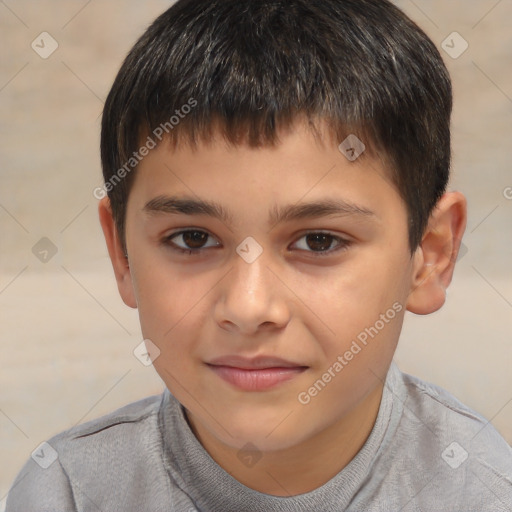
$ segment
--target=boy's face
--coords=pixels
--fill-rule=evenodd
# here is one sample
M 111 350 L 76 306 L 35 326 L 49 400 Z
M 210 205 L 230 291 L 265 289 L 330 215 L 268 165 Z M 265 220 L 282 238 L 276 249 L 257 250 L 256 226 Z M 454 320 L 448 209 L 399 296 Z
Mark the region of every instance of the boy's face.
M 126 236 L 129 270 L 121 290 L 125 302 L 139 309 L 143 336 L 160 348 L 154 366 L 173 395 L 186 407 L 192 425 L 237 450 L 250 441 L 261 450 L 278 450 L 296 445 L 339 423 L 380 388 L 397 344 L 414 272 L 414 261 L 409 252 L 407 210 L 381 163 L 367 155 L 351 163 L 335 144 L 321 144 L 299 123 L 291 133 L 281 135 L 281 143 L 275 148 L 228 147 L 221 138 L 194 150 L 185 145 L 173 150 L 162 143 L 139 164 L 127 205 Z M 214 203 L 228 216 L 223 220 L 207 214 L 173 212 L 172 199 Z M 338 213 L 324 213 L 321 207 L 300 210 L 303 205 L 328 202 L 342 207 Z M 246 369 L 260 356 L 285 360 L 260 363 L 268 370 Z M 240 356 L 248 361 L 220 360 Z M 282 214 L 304 212 L 304 217 Z M 179 252 L 180 247 L 197 253 Z

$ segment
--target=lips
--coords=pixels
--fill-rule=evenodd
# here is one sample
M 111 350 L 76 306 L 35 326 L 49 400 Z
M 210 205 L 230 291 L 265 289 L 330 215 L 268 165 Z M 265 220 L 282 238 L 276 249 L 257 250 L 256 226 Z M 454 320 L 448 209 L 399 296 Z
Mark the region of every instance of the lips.
M 231 356 L 225 356 L 214 359 L 208 362 L 208 364 L 219 366 L 227 366 L 250 370 L 270 368 L 291 368 L 304 367 L 304 365 L 286 360 L 281 358 L 269 356 L 258 356 L 250 358 L 233 355 Z
M 269 356 L 260 356 L 252 358 L 247 358 L 239 356 L 224 356 L 213 360 L 207 363 L 208 367 L 217 375 L 225 381 L 235 387 L 245 391 L 263 391 L 284 383 L 292 379 L 306 370 L 309 367 L 283 359 Z

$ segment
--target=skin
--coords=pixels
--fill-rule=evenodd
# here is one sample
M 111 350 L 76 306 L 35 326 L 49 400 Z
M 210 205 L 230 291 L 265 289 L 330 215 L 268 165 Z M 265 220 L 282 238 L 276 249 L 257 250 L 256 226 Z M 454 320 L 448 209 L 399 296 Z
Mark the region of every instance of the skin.
M 327 137 L 316 138 L 298 121 L 292 130 L 282 134 L 277 147 L 228 146 L 220 136 L 194 149 L 184 144 L 175 149 L 162 143 L 139 164 L 127 205 L 125 257 L 107 197 L 99 203 L 100 218 L 121 296 L 128 306 L 138 308 L 143 336 L 158 346 L 160 353 L 153 365 L 171 392 L 185 406 L 187 419 L 195 435 L 214 460 L 240 482 L 257 491 L 278 496 L 298 495 L 320 487 L 344 468 L 363 446 L 374 424 L 380 404 L 384 380 L 398 341 L 406 309 L 419 315 L 434 312 L 443 305 L 466 222 L 466 200 L 460 192 L 445 193 L 434 211 L 420 247 L 411 255 L 408 239 L 406 208 L 381 161 L 368 153 L 351 163 Z M 206 363 L 214 358 L 234 354 L 250 357 L 264 354 L 293 361 L 308 368 L 290 380 L 265 391 L 243 391 L 222 380 Z M 268 224 L 268 217 L 273 208 L 324 199 L 340 199 L 374 212 L 370 215 L 327 215 Z M 297 395 L 308 390 L 350 347 L 354 339 L 397 303 L 404 308 L 306 404 L 300 403 Z M 231 214 L 231 223 L 208 216 L 145 210 L 148 202 L 163 195 L 215 201 Z M 247 263 L 235 250 L 249 236 L 254 238 L 264 251 L 253 263 Z M 249 468 L 237 455 L 249 441 L 262 457 Z M 211 235 L 199 243 L 174 235 L 187 228 Z M 198 255 L 173 251 L 172 243 L 183 248 L 206 246 Z M 321 231 L 333 235 L 320 242 L 305 235 Z M 349 242 L 341 245 L 336 236 Z

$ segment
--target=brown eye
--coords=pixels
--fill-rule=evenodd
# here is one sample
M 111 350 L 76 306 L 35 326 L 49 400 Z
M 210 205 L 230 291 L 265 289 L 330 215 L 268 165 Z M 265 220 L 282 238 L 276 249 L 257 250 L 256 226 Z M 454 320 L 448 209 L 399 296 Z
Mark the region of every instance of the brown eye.
M 306 236 L 307 243 L 308 247 L 315 251 L 320 251 L 320 252 L 329 250 L 331 248 L 334 238 L 332 235 L 321 233 L 311 234 Z
M 199 253 L 204 249 L 205 249 L 221 245 L 213 239 L 213 237 L 206 232 L 198 230 L 186 230 L 167 236 L 163 241 L 164 244 L 169 246 L 173 249 L 181 252 L 194 253 Z M 207 245 L 209 239 L 213 242 Z
M 327 256 L 339 250 L 345 249 L 350 245 L 350 241 L 344 239 L 329 233 L 317 232 L 312 232 L 306 234 L 299 239 L 294 245 L 301 250 L 312 253 L 318 256 Z
M 183 240 L 188 247 L 192 249 L 198 249 L 202 247 L 208 238 L 209 235 L 207 233 L 196 231 L 189 231 L 182 234 Z

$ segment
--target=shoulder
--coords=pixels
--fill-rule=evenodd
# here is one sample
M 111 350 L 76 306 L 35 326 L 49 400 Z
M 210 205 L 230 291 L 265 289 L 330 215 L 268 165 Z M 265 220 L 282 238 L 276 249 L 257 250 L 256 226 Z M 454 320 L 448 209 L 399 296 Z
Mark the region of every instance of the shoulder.
M 119 457 L 126 453 L 131 457 L 140 450 L 146 450 L 151 443 L 158 443 L 160 439 L 158 427 L 158 414 L 162 396 L 152 396 L 125 406 L 98 419 L 76 426 L 61 433 L 50 439 L 47 443 L 58 452 L 59 460 L 64 468 L 71 469 L 76 465 L 79 459 L 81 466 L 86 461 L 93 459 L 98 462 L 110 460 L 113 455 Z M 108 464 L 113 464 L 111 459 Z
M 398 379 L 402 399 L 400 406 L 402 410 L 399 422 L 393 441 L 392 449 L 397 461 L 392 472 L 406 474 L 410 487 L 418 489 L 428 504 L 442 503 L 445 499 L 463 509 L 469 507 L 480 510 L 507 510 L 512 504 L 512 449 L 486 418 L 465 405 L 443 388 L 407 374 L 399 372 Z
M 51 438 L 56 444 L 68 442 L 91 436 L 95 436 L 105 430 L 120 430 L 136 428 L 149 421 L 157 416 L 162 399 L 162 395 L 155 395 L 129 404 L 99 418 L 79 425 L 69 429 Z
M 154 468 L 147 472 L 149 477 L 155 477 L 160 468 L 161 442 L 158 417 L 162 396 L 153 396 L 130 404 L 100 418 L 69 429 L 55 436 L 39 446 L 22 469 L 12 486 L 8 496 L 6 512 L 57 510 L 67 511 L 82 510 L 88 494 L 95 494 L 95 489 L 110 488 L 116 494 L 123 492 L 130 486 L 143 484 L 144 477 L 134 482 L 133 473 L 139 471 L 144 474 L 146 467 Z
M 475 455 L 487 456 L 502 461 L 508 469 L 512 471 L 512 449 L 492 425 L 491 421 L 486 418 L 461 402 L 446 390 L 436 385 L 402 372 L 402 376 L 407 392 L 407 397 L 404 414 L 408 415 L 412 421 L 411 414 L 420 422 L 439 440 L 449 437 L 458 438 L 460 442 L 465 441 L 472 449 Z

